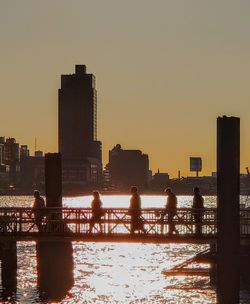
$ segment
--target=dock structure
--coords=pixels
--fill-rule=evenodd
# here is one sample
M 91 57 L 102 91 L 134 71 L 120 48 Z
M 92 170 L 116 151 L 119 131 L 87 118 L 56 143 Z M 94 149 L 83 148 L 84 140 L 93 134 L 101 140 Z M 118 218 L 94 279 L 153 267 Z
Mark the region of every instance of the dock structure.
M 177 265 L 170 269 L 162 271 L 163 274 L 167 276 L 179 276 L 183 275 L 188 276 L 209 276 L 213 273 L 214 269 L 213 267 L 205 267 L 207 268 L 201 267 L 194 267 L 192 268 L 189 266 L 195 263 L 197 264 L 204 263 L 211 263 L 211 261 L 215 259 L 215 255 L 214 252 L 212 252 L 210 248 L 207 248 L 194 256 Z
M 33 208 L 0 208 L 0 241 L 2 252 L 2 263 L 8 270 L 11 261 L 16 262 L 15 246 L 17 241 L 35 241 L 45 243 L 37 247 L 41 253 L 40 265 L 47 264 L 49 259 L 56 260 L 61 250 L 60 242 L 82 241 L 87 242 L 132 242 L 155 243 L 191 243 L 210 244 L 211 251 L 201 253 L 180 265 L 168 271 L 169 275 L 182 274 L 207 275 L 210 271 L 206 269 L 190 269 L 187 265 L 205 258 L 210 259 L 212 255 L 216 267 L 211 270 L 216 273 L 217 299 L 217 304 L 235 304 L 239 302 L 240 274 L 245 268 L 248 276 L 250 253 L 250 209 L 239 209 L 240 147 L 240 119 L 235 117 L 228 117 L 224 116 L 217 119 L 217 208 L 204 208 L 200 210 L 188 208 L 179 208 L 173 218 L 166 209 L 154 208 L 146 208 L 141 210 L 141 218 L 144 228 L 142 233 L 132 233 L 131 224 L 131 217 L 127 208 L 103 208 L 103 216 L 101 220 L 101 230 L 98 222 L 90 234 L 90 228 L 92 213 L 91 208 L 62 208 L 62 186 L 61 157 L 60 153 L 47 154 L 45 159 L 46 193 L 46 208 L 36 211 L 42 214 L 38 229 Z M 16 287 L 15 270 L 11 278 L 5 277 L 6 285 Z M 58 275 L 62 262 L 58 262 L 52 271 L 59 280 L 62 276 Z M 72 280 L 61 282 L 66 291 L 72 284 Z M 50 290 L 46 279 L 39 284 L 46 290 Z M 177 232 L 169 235 L 169 226 L 174 224 Z M 65 245 L 64 251 L 70 257 L 71 245 Z M 69 262 L 69 270 L 66 277 L 72 272 L 72 262 Z M 3 251 L 4 245 L 8 244 L 7 254 Z M 195 216 L 199 212 L 199 223 Z
M 169 216 L 165 209 L 161 208 L 146 208 L 141 210 L 141 215 L 146 233 L 131 233 L 131 218 L 127 208 L 103 208 L 104 215 L 101 220 L 102 231 L 99 230 L 99 225 L 95 225 L 92 233 L 89 233 L 90 222 L 92 216 L 92 212 L 91 208 L 45 208 L 40 210 L 43 215 L 40 231 L 38 230 L 35 219 L 34 209 L 30 208 L 13 208 L 5 207 L 0 209 L 0 241 L 47 240 L 45 241 L 65 239 L 76 241 L 91 241 L 126 242 L 165 243 L 175 242 L 184 243 L 215 243 L 217 236 L 217 209 L 213 208 L 205 208 L 200 210 L 202 215 L 200 224 L 195 221 L 194 215 L 197 209 L 185 208 L 178 209 L 174 218 L 174 224 L 178 233 L 173 234 L 169 234 Z M 240 228 L 242 240 L 250 240 L 250 209 L 242 209 L 240 212 Z M 201 226 L 201 233 L 196 235 L 195 231 L 196 224 Z

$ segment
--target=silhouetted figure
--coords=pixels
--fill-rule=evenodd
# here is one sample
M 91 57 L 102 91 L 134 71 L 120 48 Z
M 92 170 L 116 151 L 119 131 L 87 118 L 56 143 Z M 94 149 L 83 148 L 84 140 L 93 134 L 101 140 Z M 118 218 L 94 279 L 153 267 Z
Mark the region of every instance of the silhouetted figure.
M 178 232 L 175 228 L 175 227 L 173 219 L 176 214 L 177 210 L 177 200 L 176 195 L 172 192 L 170 188 L 166 188 L 165 192 L 167 196 L 167 202 L 165 208 L 166 210 L 163 215 L 168 214 L 169 230 L 169 234 L 171 235 L 174 233 L 172 232 L 178 233 Z
M 92 212 L 92 216 L 90 220 L 90 224 L 89 233 L 92 233 L 92 230 L 94 226 L 96 223 L 99 224 L 100 233 L 101 231 L 102 233 L 101 218 L 104 214 L 102 207 L 102 203 L 100 197 L 100 195 L 98 191 L 93 191 L 93 199 L 91 204 Z
M 202 220 L 202 216 L 204 205 L 204 200 L 200 193 L 200 191 L 198 187 L 195 187 L 193 191 L 194 191 L 193 203 L 192 208 L 197 210 L 194 211 L 195 227 L 195 234 L 201 234 L 202 232 L 202 223 L 201 225 Z
M 137 187 L 133 186 L 132 188 L 131 186 L 131 194 L 132 196 L 130 200 L 129 213 L 129 214 L 131 217 L 131 232 L 133 235 L 135 231 L 143 231 L 145 234 L 146 232 L 146 231 L 143 224 L 143 220 L 141 218 L 141 199 L 139 193 L 138 195 L 138 191 Z
M 40 210 L 45 208 L 45 203 L 44 199 L 40 196 L 40 192 L 37 190 L 35 190 L 34 193 L 34 197 L 35 199 L 33 205 L 34 212 L 35 222 L 39 231 L 43 230 L 42 229 L 42 225 L 41 223 L 43 218 L 45 214 L 46 213 L 42 210 Z M 36 210 L 37 209 L 39 210 Z

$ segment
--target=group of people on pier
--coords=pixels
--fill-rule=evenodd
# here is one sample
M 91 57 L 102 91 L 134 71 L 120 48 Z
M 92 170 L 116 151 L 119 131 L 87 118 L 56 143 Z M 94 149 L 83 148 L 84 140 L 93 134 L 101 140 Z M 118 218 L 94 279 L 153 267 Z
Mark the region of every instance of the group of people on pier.
M 141 216 L 141 199 L 136 186 L 131 186 L 131 195 L 130 204 L 128 209 L 128 213 L 131 218 L 130 231 L 133 235 L 136 231 L 146 233 L 143 220 Z M 172 192 L 171 188 L 166 188 L 165 192 L 167 196 L 167 200 L 164 211 L 160 214 L 162 221 L 167 214 L 168 216 L 168 235 L 178 234 L 178 231 L 175 226 L 174 219 L 177 213 L 177 199 L 176 195 Z M 89 233 L 92 233 L 95 224 L 99 224 L 100 233 L 102 232 L 101 219 L 105 214 L 102 208 L 102 203 L 100 197 L 99 191 L 93 191 L 93 199 L 91 204 L 92 212 L 92 216 L 90 220 L 90 224 Z M 192 207 L 194 210 L 193 214 L 195 223 L 195 234 L 202 234 L 202 228 L 201 224 L 202 218 L 202 210 L 204 207 L 204 200 L 200 193 L 199 187 L 195 187 L 194 190 L 193 203 Z M 163 233 L 164 225 L 161 225 L 161 233 Z
M 128 210 L 128 214 L 131 218 L 130 229 L 131 234 L 134 234 L 136 231 L 144 233 L 147 233 L 146 229 L 145 229 L 143 220 L 141 216 L 141 198 L 138 192 L 138 188 L 135 186 L 131 186 L 131 193 L 130 204 Z M 178 230 L 176 228 L 174 219 L 177 214 L 177 199 L 176 195 L 172 192 L 171 188 L 167 188 L 165 192 L 167 196 L 167 201 L 163 212 L 161 212 L 160 216 L 163 223 L 161 226 L 161 234 L 164 230 L 164 219 L 167 214 L 168 220 L 168 235 L 178 234 Z M 102 207 L 102 203 L 99 191 L 93 191 L 93 199 L 91 203 L 92 215 L 89 226 L 89 233 L 92 233 L 95 224 L 99 225 L 99 231 L 102 232 L 102 217 L 106 214 Z M 204 207 L 204 200 L 200 193 L 199 187 L 195 187 L 194 192 L 192 208 L 194 209 L 193 213 L 195 225 L 195 234 L 200 235 L 202 232 L 202 227 L 201 223 L 202 219 L 202 210 Z M 41 210 L 45 207 L 44 199 L 40 195 L 39 191 L 35 190 L 34 193 L 35 200 L 33 205 L 35 221 L 39 231 L 41 231 L 41 223 L 45 213 Z

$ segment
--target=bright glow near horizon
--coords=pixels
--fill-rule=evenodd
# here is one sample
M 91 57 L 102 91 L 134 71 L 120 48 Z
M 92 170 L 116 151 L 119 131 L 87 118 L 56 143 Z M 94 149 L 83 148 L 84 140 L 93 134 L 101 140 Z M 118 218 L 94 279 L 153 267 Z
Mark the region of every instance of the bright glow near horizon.
M 189 168 L 188 156 L 202 156 L 204 165 L 203 175 L 215 170 L 216 117 L 223 114 L 241 117 L 242 133 L 242 172 L 250 163 L 248 132 L 250 128 L 249 110 L 250 46 L 250 20 L 249 16 L 250 2 L 242 0 L 201 1 L 197 0 L 181 1 L 159 0 L 119 1 L 115 0 L 97 1 L 78 0 L 72 1 L 60 0 L 48 1 L 17 0 L 9 1 L 1 0 L 0 5 L 0 32 L 1 44 L 0 71 L 1 135 L 14 137 L 22 144 L 27 144 L 34 150 L 34 137 L 38 138 L 38 148 L 47 151 L 57 151 L 57 93 L 60 83 L 60 75 L 73 73 L 75 64 L 86 64 L 88 71 L 96 76 L 98 96 L 98 137 L 103 143 L 104 165 L 107 161 L 108 150 L 118 143 L 124 148 L 141 150 L 149 155 L 151 169 L 169 172 L 172 176 L 176 176 L 179 168 L 183 175 L 187 175 Z

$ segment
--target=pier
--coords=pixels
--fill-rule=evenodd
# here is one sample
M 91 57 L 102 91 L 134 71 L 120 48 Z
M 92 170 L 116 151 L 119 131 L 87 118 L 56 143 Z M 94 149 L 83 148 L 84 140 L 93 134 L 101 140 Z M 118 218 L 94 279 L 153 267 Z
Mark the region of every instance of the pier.
M 62 207 L 62 178 L 61 155 L 57 153 L 47 154 L 45 158 L 46 208 L 41 209 L 8 207 L 0 208 L 0 243 L 3 274 L 2 282 L 12 291 L 16 289 L 16 265 L 16 245 L 17 241 L 37 241 L 38 268 L 40 269 L 39 284 L 48 294 L 52 294 L 60 288 L 57 286 L 65 286 L 64 291 L 69 290 L 73 283 L 72 274 L 73 263 L 71 241 L 92 242 L 110 242 L 167 243 L 185 243 L 206 244 L 210 245 L 210 250 L 201 253 L 168 271 L 167 275 L 193 274 L 198 275 L 216 273 L 217 300 L 219 304 L 234 304 L 239 303 L 240 275 L 244 275 L 249 279 L 250 239 L 250 209 L 240 209 L 239 201 L 240 151 L 240 122 L 238 118 L 222 116 L 217 119 L 217 208 L 205 208 L 201 209 L 179 208 L 171 215 L 169 210 L 161 208 L 147 208 L 141 209 L 141 218 L 145 231 L 132 233 L 131 224 L 131 217 L 127 208 L 103 208 L 103 215 L 99 226 L 99 221 L 91 232 L 92 208 L 72 208 Z M 193 262 L 198 262 L 204 260 L 211 262 L 211 271 L 204 269 L 191 269 L 187 266 Z M 69 267 L 63 276 L 62 274 L 62 266 L 66 260 Z M 174 223 L 176 233 L 169 234 L 169 227 Z M 42 215 L 38 224 L 35 213 Z M 65 256 L 61 262 L 58 258 L 64 252 Z M 46 274 L 53 278 L 49 284 Z M 57 287 L 51 288 L 51 283 L 56 283 Z M 198 222 L 195 214 L 199 213 Z M 56 299 L 59 295 L 53 295 Z
M 205 208 L 199 211 L 202 213 L 202 219 L 200 223 L 195 222 L 194 213 L 198 211 L 190 208 L 182 208 L 178 209 L 174 218 L 174 223 L 178 233 L 170 235 L 168 231 L 169 223 L 169 215 L 165 209 L 157 208 L 146 208 L 141 210 L 141 215 L 146 233 L 131 233 L 131 218 L 127 208 L 103 208 L 104 214 L 101 221 L 102 231 L 99 230 L 99 225 L 95 225 L 92 233 L 88 233 L 92 214 L 91 208 L 61 208 L 49 207 L 44 209 L 40 209 L 44 216 L 41 222 L 41 228 L 39 232 L 35 220 L 34 209 L 30 208 L 6 208 L 0 208 L 0 241 L 37 241 L 41 240 L 50 241 L 60 240 L 83 241 L 128 242 L 161 243 L 179 242 L 180 243 L 214 243 L 217 238 L 217 209 L 211 209 Z M 240 212 L 240 226 L 241 240 L 245 242 L 250 239 L 250 209 L 242 209 Z M 201 226 L 201 234 L 195 234 L 195 225 Z

